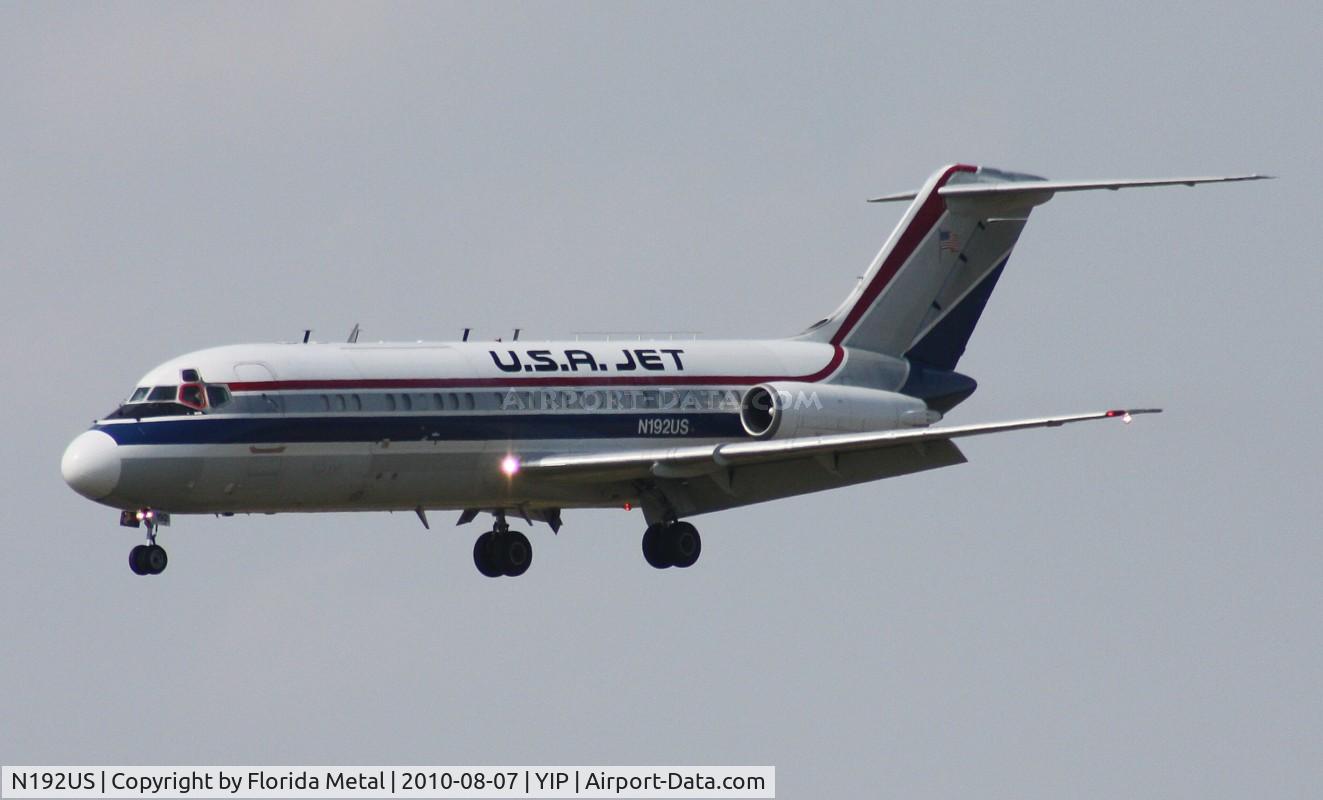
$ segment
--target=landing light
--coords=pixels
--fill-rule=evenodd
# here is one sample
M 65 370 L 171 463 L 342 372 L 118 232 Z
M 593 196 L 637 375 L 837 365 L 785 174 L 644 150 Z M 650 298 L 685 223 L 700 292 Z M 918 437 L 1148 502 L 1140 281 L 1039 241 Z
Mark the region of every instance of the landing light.
M 508 477 L 512 477 L 520 470 L 520 463 L 518 458 L 511 454 L 504 457 L 500 463 L 500 470 Z

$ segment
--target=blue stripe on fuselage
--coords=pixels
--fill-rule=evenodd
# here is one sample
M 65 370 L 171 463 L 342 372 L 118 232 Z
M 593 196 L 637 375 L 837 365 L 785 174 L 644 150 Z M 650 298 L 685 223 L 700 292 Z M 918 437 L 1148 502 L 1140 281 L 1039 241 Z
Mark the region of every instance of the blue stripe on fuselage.
M 543 414 L 406 416 L 248 417 L 221 415 L 94 425 L 122 445 L 165 444 L 243 444 L 402 441 L 439 441 L 639 438 L 655 434 L 641 432 L 641 421 L 666 420 L 670 425 L 687 421 L 687 431 L 681 435 L 654 436 L 659 439 L 710 438 L 747 438 L 736 413 L 705 413 L 683 414 L 653 412 L 613 414 Z

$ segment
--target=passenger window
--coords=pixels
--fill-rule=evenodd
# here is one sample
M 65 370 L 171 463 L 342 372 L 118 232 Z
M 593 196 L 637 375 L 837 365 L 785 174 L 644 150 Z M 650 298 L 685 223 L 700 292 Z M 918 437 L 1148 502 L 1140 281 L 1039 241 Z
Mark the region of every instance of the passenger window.
M 230 392 L 226 387 L 217 385 L 208 385 L 206 388 L 208 403 L 212 408 L 217 408 L 229 402 L 231 398 Z
M 444 409 L 444 404 L 441 393 L 433 393 L 433 404 L 435 409 L 440 410 Z
M 330 401 L 328 395 L 321 395 L 320 398 L 321 411 L 328 412 L 330 409 Z
M 407 394 L 404 394 L 400 396 L 402 410 L 408 411 L 412 409 L 412 401 L 411 396 Z
M 352 394 L 350 398 L 353 411 L 362 411 L 362 402 L 360 396 L 356 394 Z
M 451 411 L 458 410 L 458 396 L 454 393 L 448 393 L 446 396 L 446 408 Z
M 463 393 L 463 405 L 465 410 L 473 410 L 475 406 L 474 397 L 471 393 Z
M 394 411 L 396 408 L 396 403 L 395 396 L 391 394 L 385 394 L 384 397 L 387 411 Z
M 344 395 L 336 395 L 335 398 L 337 411 L 346 411 L 346 400 Z

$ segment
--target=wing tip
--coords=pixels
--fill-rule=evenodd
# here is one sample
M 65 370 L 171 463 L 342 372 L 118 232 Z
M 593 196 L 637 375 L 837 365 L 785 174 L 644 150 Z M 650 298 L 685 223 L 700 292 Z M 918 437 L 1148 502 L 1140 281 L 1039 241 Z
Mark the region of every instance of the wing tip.
M 1193 186 L 1205 183 L 1228 182 L 1236 182 L 1266 180 L 1275 180 L 1278 176 L 1259 173 L 1242 174 L 1218 176 L 1210 178 L 1192 178 L 1188 181 L 1182 181 L 1183 185 L 1189 186 Z
M 1103 413 L 1104 418 L 1121 418 L 1127 422 L 1134 416 L 1145 414 L 1156 414 L 1163 413 L 1163 409 L 1159 408 L 1125 408 L 1121 409 L 1111 409 Z

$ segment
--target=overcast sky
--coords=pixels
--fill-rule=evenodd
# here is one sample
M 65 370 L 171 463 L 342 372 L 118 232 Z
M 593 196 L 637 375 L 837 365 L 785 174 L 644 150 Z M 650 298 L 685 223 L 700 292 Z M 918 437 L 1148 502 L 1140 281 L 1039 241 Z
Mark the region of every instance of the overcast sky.
M 0 763 L 327 764 L 776 764 L 780 797 L 1305 797 L 1323 784 L 1323 543 L 1319 540 L 1320 262 L 1312 240 L 1320 202 L 1318 6 L 1314 3 L 1216 3 L 1166 12 L 1145 4 L 1067 3 L 1026 10 L 976 2 L 883 12 L 869 5 L 4 5 L 0 11 L 0 322 L 4 333 L 3 574 L 0 589 Z M 1164 416 L 984 438 L 966 444 L 967 466 L 697 518 L 705 549 L 695 569 L 654 571 L 641 559 L 639 511 L 570 512 L 559 536 L 534 528 L 535 564 L 520 580 L 484 580 L 470 561 L 477 528 L 434 513 L 431 533 L 408 514 L 179 518 L 162 538 L 172 564 L 155 580 L 131 575 L 125 557 L 140 535 L 62 484 L 62 448 L 157 362 L 192 349 L 234 342 L 343 337 L 357 321 L 366 340 L 494 337 L 520 326 L 531 339 L 604 329 L 700 330 L 706 338 L 791 335 L 839 304 L 902 211 L 863 203 L 867 195 L 915 188 L 938 165 L 960 160 L 1066 179 L 1268 172 L 1277 182 L 1060 196 L 1034 215 L 961 364 L 982 386 L 949 420 L 964 423 L 1137 404 L 1165 406 Z

